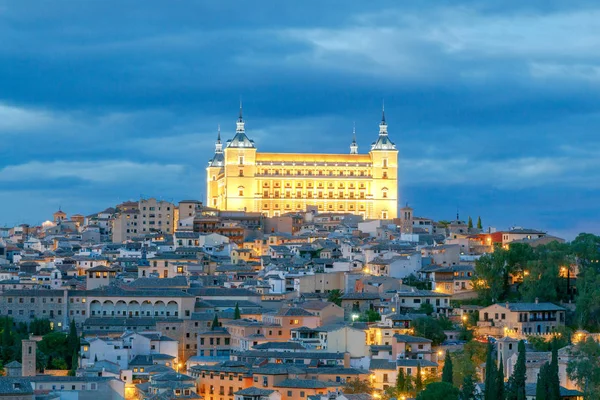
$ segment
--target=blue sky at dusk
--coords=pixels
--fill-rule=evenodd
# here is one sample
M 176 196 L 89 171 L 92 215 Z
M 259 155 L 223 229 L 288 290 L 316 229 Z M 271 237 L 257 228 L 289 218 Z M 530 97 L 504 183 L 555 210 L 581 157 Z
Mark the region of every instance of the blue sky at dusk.
M 233 137 L 239 97 L 243 98 L 247 133 L 262 151 L 348 152 L 355 120 L 359 151 L 366 152 L 377 136 L 383 98 L 391 137 L 400 151 L 400 199 L 414 206 L 416 215 L 451 220 L 459 207 L 462 217 L 481 215 L 484 224 L 503 229 L 513 225 L 537 228 L 570 238 L 580 231 L 600 233 L 600 4 L 592 1 L 440 1 L 436 2 L 360 1 L 142 1 L 0 1 L 0 226 L 48 220 L 59 206 L 69 214 L 89 214 L 132 198 L 157 197 L 173 201 L 204 197 L 205 167 L 213 152 L 218 123 L 225 138 Z

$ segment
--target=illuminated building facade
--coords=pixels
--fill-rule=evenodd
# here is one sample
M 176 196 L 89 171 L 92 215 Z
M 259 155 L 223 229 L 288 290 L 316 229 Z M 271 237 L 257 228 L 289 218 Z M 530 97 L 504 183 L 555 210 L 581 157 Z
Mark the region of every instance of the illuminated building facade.
M 354 213 L 369 219 L 391 219 L 397 217 L 398 201 L 397 172 L 398 152 L 395 145 L 389 138 L 384 112 L 380 123 L 378 137 L 367 154 L 359 154 L 355 136 L 351 144 L 349 154 L 265 153 L 258 152 L 254 142 L 245 134 L 245 125 L 241 107 L 235 135 L 223 148 L 219 131 L 214 155 L 207 168 L 207 205 L 222 210 L 260 212 L 269 217 L 278 216 L 285 213 L 303 211 L 312 206 L 320 212 Z

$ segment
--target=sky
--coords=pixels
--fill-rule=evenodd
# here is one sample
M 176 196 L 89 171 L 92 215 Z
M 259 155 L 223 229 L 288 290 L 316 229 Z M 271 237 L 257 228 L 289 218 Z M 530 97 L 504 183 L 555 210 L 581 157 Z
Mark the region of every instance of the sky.
M 247 133 L 261 151 L 302 152 L 349 152 L 354 122 L 360 152 L 367 152 L 377 135 L 383 100 L 391 138 L 399 150 L 401 203 L 411 205 L 418 216 L 447 219 L 481 216 L 484 225 L 502 229 L 517 226 L 540 229 L 570 239 L 581 231 L 600 233 L 600 6 L 594 1 L 443 1 L 430 2 L 305 0 L 301 2 L 263 1 L 88 1 L 0 0 L 0 226 L 41 223 L 60 207 L 67 214 L 90 214 L 127 200 L 154 197 L 175 202 L 184 199 L 205 199 L 205 168 L 213 153 L 218 124 L 225 139 L 233 137 L 239 101 L 242 97 Z

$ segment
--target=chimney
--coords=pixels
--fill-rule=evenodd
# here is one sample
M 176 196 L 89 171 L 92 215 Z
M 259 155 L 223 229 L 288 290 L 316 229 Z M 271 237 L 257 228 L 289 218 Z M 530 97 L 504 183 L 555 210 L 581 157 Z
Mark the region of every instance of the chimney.
M 539 303 L 539 299 L 537 296 L 535 299 L 535 303 L 538 304 Z
M 350 368 L 350 354 L 349 352 L 345 352 L 344 355 L 344 368 Z

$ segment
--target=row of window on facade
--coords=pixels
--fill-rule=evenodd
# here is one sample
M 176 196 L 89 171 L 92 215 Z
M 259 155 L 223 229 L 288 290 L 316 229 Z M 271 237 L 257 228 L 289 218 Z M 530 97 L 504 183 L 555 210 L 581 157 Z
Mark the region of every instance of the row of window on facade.
M 326 186 L 331 189 L 335 188 L 336 186 L 341 189 L 346 188 L 345 183 L 341 182 L 337 184 L 330 182 L 325 186 L 323 182 L 319 182 L 315 185 L 313 185 L 313 182 L 308 182 L 306 185 L 307 188 L 311 189 L 315 186 L 320 189 Z M 352 182 L 348 184 L 348 189 L 353 189 L 358 186 L 361 190 L 365 188 L 365 184 L 366 183 L 362 182 L 356 185 Z M 281 182 L 274 182 L 273 185 L 274 188 L 281 188 Z M 262 183 L 263 188 L 269 188 L 271 185 L 267 181 Z M 301 189 L 304 185 L 303 182 L 296 182 L 296 187 Z M 286 182 L 284 186 L 287 188 L 292 188 L 292 182 Z
M 263 190 L 263 198 L 280 198 L 280 193 L 283 194 L 283 198 L 310 198 L 308 199 L 317 198 L 321 199 L 325 198 L 334 199 L 332 198 L 341 199 L 356 199 L 354 198 L 364 199 L 366 195 L 364 191 L 360 191 L 359 193 L 354 192 L 350 192 L 346 195 L 343 191 L 339 191 L 336 195 L 334 191 L 330 191 L 324 194 L 323 191 L 313 192 L 312 191 L 303 193 L 299 190 L 295 192 L 295 197 L 294 192 L 290 191 L 281 192 L 279 190 L 275 190 L 272 192 L 268 190 Z M 387 199 L 387 190 L 382 190 L 382 197 Z M 243 197 L 243 189 L 239 189 L 239 195 Z
M 348 170 L 332 171 L 334 170 L 326 171 L 320 170 L 316 171 L 308 170 L 289 170 L 267 169 L 259 170 L 259 174 L 264 175 L 272 175 L 279 176 L 277 175 L 294 176 L 359 176 L 361 177 L 370 176 L 369 171 L 359 170 L 361 171 Z
M 52 384 L 54 385 L 48 385 L 47 389 L 58 390 L 78 390 L 75 384 L 69 385 L 58 385 Z M 90 383 L 90 385 L 89 389 L 88 389 L 86 384 L 82 384 L 80 388 L 80 390 L 97 390 L 97 384 L 95 383 Z M 37 388 L 39 389 L 37 390 L 43 390 L 47 388 L 42 384 L 39 384 Z
M 278 203 L 273 204 L 271 208 L 269 203 L 263 203 L 263 210 L 268 210 L 272 208 L 276 210 L 283 208 L 290 210 L 293 208 L 291 204 L 287 203 L 286 202 L 285 207 L 280 207 L 280 204 Z M 365 205 L 363 204 L 359 205 L 359 207 L 355 207 L 354 203 L 347 206 L 347 210 L 353 211 L 357 209 L 365 211 Z M 337 210 L 346 210 L 346 206 L 343 204 L 339 204 L 337 207 Z M 329 210 L 335 210 L 336 208 L 333 204 L 329 204 L 326 208 Z M 324 204 L 319 204 L 317 207 L 319 211 L 325 209 Z M 301 209 L 303 208 L 302 204 L 298 203 L 295 208 L 297 209 Z
M 25 303 L 25 299 L 23 297 L 19 297 L 17 302 L 21 304 Z M 62 298 L 57 298 L 55 303 L 61 304 L 62 302 Z M 13 303 L 13 298 L 8 296 L 7 301 L 9 303 Z M 47 297 L 41 297 L 42 303 L 46 303 L 47 301 Z M 36 298 L 32 297 L 30 299 L 30 303 L 36 303 L 35 299 Z M 51 297 L 49 302 L 51 303 L 55 302 L 55 298 Z M 70 299 L 72 304 L 74 299 Z M 85 299 L 81 299 L 83 300 L 81 301 L 85 303 Z
M 155 211 L 156 209 L 156 207 L 154 206 L 149 207 L 143 206 L 143 208 L 142 208 L 144 211 L 148 209 L 150 211 Z M 166 209 L 168 211 L 170 211 L 170 206 L 167 206 Z M 162 210 L 161 209 L 160 205 L 158 208 L 158 211 Z

